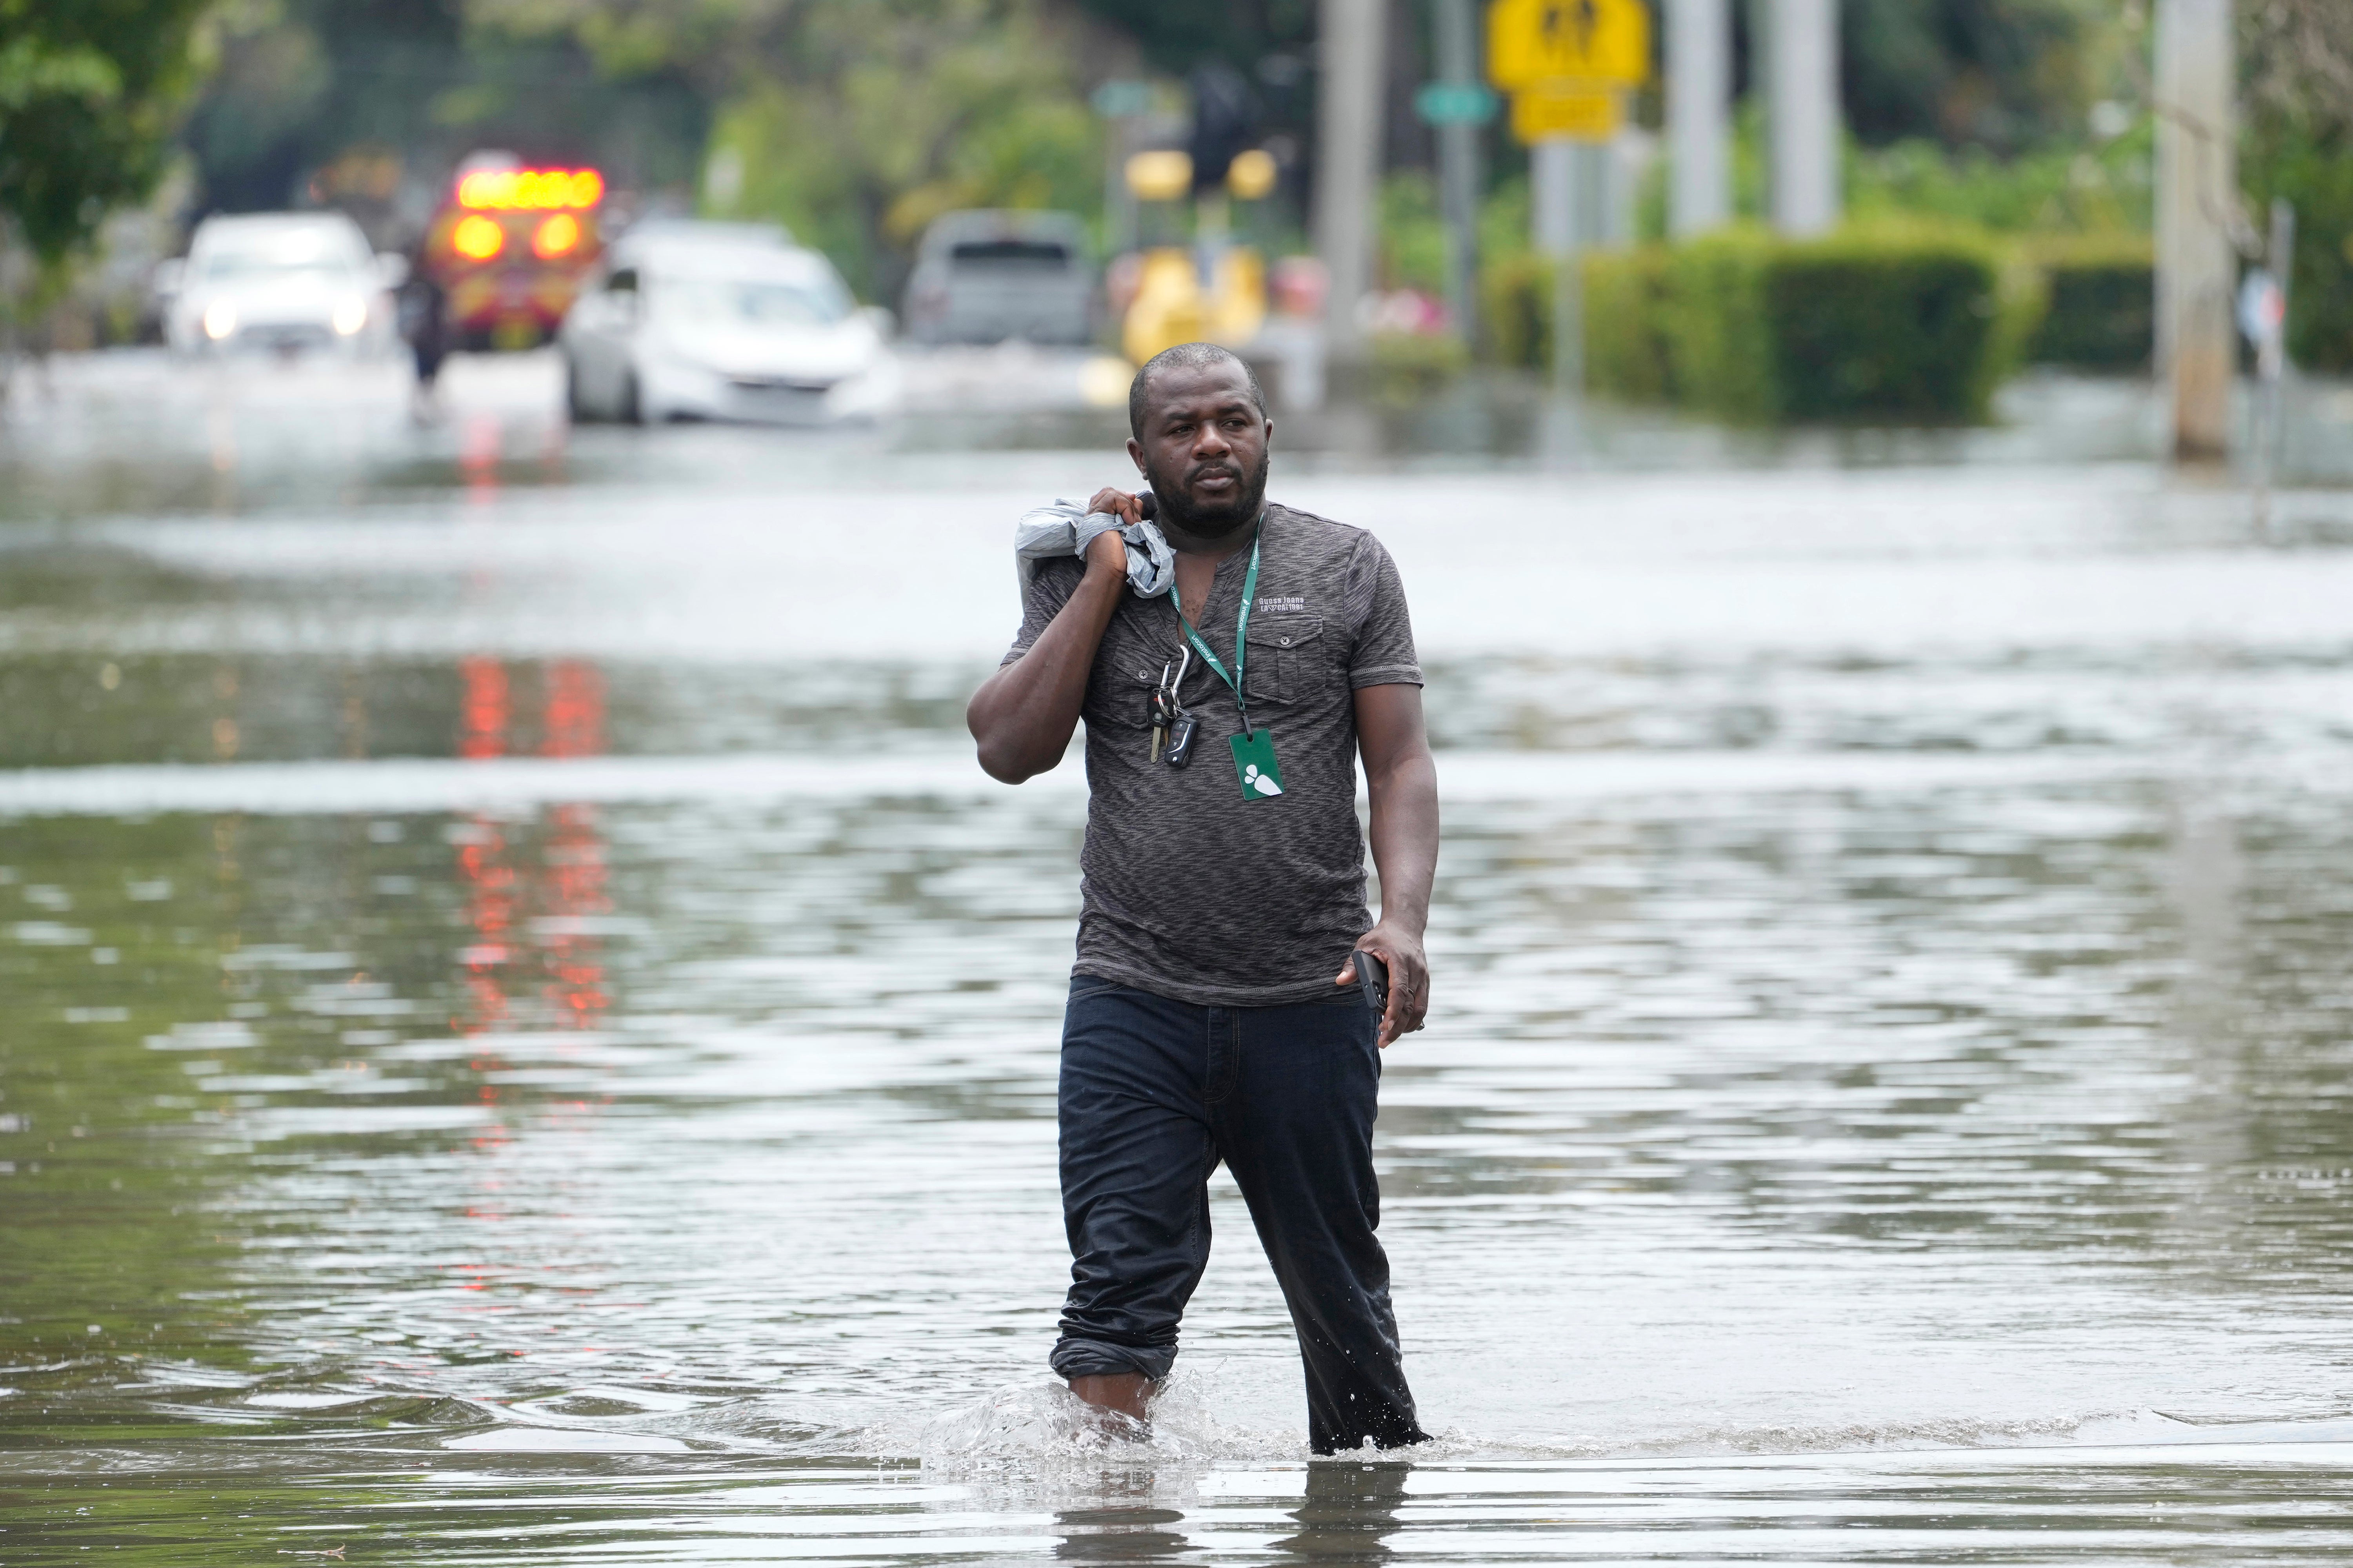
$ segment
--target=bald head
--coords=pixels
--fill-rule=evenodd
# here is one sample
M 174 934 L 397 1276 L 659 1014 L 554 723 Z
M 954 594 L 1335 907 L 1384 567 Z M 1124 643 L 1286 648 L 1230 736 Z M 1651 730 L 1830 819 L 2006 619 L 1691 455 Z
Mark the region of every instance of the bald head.
M 1152 405 L 1152 383 L 1164 373 L 1230 365 L 1240 370 L 1261 417 L 1266 414 L 1266 401 L 1261 385 L 1247 363 L 1226 348 L 1202 341 L 1176 345 L 1158 353 L 1145 363 L 1132 381 L 1129 397 L 1131 434 L 1141 440 Z

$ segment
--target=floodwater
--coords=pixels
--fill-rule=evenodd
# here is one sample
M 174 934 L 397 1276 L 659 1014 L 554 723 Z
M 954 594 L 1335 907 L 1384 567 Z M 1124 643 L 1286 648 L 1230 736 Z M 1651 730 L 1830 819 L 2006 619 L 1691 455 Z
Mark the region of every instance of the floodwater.
M 2258 543 L 2243 492 L 2130 462 L 1835 460 L 1819 447 L 1746 465 L 1317 452 L 1277 466 L 1276 495 L 1378 531 L 1412 595 L 1447 808 L 1431 1026 L 1389 1053 L 1377 1148 L 1399 1315 L 1430 1447 L 1310 1463 L 1290 1330 L 1234 1191 L 1218 1184 L 1218 1249 L 1151 1444 L 1090 1437 L 1043 1366 L 1066 1265 L 1054 1193 L 1052 1085 L 1084 797 L 1074 766 L 1009 791 L 971 765 L 959 711 L 1015 623 L 1007 531 L 1018 509 L 1120 478 L 1113 429 L 1085 411 L 821 436 L 700 428 L 566 431 L 548 416 L 544 366 L 459 364 L 442 423 L 411 427 L 394 376 L 269 366 L 206 379 L 133 361 L 76 370 L 0 438 L 0 1563 L 538 1563 L 1516 1562 L 2290 1563 L 2353 1550 L 2353 495 L 2289 491 Z

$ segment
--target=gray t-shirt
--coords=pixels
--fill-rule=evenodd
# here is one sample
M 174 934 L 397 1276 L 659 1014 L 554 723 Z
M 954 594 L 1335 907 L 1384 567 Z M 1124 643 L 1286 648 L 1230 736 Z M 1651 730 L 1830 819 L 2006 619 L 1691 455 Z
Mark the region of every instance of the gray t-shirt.
M 1082 866 L 1082 909 L 1074 971 L 1198 1005 L 1271 1005 L 1326 996 L 1357 937 L 1369 928 L 1362 837 L 1356 813 L 1356 740 L 1353 692 L 1366 686 L 1422 683 L 1401 583 L 1389 555 L 1368 532 L 1278 504 L 1267 509 L 1243 679 L 1253 726 L 1272 734 L 1283 794 L 1256 800 L 1243 797 L 1229 742 L 1242 730 L 1234 695 L 1196 653 L 1181 697 L 1200 723 L 1188 767 L 1150 761 L 1150 696 L 1183 639 L 1170 599 L 1142 600 L 1124 590 L 1097 653 L 1082 709 L 1091 801 Z M 1220 561 L 1206 605 L 1187 608 L 1205 640 L 1232 671 L 1234 630 L 1250 552 L 1246 547 Z M 1042 562 L 1026 591 L 1023 624 L 1005 664 L 1021 657 L 1066 604 L 1085 573 L 1076 557 Z

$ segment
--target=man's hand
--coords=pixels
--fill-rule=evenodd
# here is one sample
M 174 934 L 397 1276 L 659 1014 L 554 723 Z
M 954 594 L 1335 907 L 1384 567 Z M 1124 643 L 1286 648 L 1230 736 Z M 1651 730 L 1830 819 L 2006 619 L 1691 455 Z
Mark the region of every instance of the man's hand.
M 1096 493 L 1087 505 L 1089 513 L 1117 513 L 1127 525 L 1146 521 L 1138 496 L 1107 486 Z
M 1088 574 L 1103 574 L 1124 580 L 1127 571 L 1127 554 L 1124 536 L 1116 530 L 1107 530 L 1090 542 L 1085 558 Z M 1112 510 L 1108 508 L 1096 508 L 1101 510 Z
M 1430 1001 L 1430 979 L 1422 942 L 1410 932 L 1384 921 L 1361 937 L 1355 947 L 1381 959 L 1388 979 L 1388 1000 L 1378 1036 L 1378 1047 L 1384 1049 L 1402 1036 L 1423 1028 Z M 1345 985 L 1357 982 L 1353 958 L 1335 977 L 1335 984 Z

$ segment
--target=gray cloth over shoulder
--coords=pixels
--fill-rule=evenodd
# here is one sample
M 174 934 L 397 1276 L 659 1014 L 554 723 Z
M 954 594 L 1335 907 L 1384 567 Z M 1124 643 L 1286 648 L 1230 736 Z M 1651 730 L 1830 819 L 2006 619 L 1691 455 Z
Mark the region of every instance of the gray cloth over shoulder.
M 1174 554 L 1164 535 L 1152 521 L 1124 525 L 1117 513 L 1089 512 L 1081 505 L 1063 499 L 1024 514 L 1017 524 L 1015 547 L 1018 581 L 1026 595 L 1039 560 L 1075 556 L 1083 559 L 1094 539 L 1103 532 L 1117 529 L 1126 544 L 1128 582 L 1137 597 L 1150 598 L 1166 595 L 1174 581 Z

